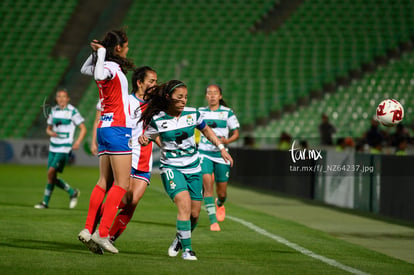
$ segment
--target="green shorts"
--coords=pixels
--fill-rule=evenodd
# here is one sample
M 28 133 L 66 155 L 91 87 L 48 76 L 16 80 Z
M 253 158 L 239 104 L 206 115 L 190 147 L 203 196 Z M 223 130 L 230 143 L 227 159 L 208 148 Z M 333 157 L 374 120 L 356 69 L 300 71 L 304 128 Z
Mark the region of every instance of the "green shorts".
M 175 196 L 179 193 L 183 191 L 188 191 L 192 200 L 199 201 L 203 201 L 202 186 L 202 177 L 201 173 L 184 174 L 177 170 L 168 168 L 169 169 L 161 169 L 161 178 L 165 189 L 169 197 L 173 200 Z
M 203 156 L 201 159 L 201 162 L 202 174 L 213 174 L 214 172 L 215 181 L 218 182 L 228 182 L 229 178 L 230 170 L 230 165 L 213 162 L 212 160 L 208 158 Z
M 69 153 L 61 153 L 49 152 L 48 159 L 48 168 L 52 167 L 56 169 L 58 172 L 62 173 L 67 162 L 69 158 Z

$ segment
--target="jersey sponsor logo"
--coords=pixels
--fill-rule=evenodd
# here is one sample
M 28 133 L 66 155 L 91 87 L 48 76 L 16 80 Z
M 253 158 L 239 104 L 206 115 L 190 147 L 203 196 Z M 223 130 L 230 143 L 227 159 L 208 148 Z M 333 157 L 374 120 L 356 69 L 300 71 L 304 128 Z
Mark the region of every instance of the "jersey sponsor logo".
M 168 128 L 168 124 L 167 121 L 164 121 L 161 125 L 162 128 L 164 129 Z
M 113 113 L 107 113 L 109 114 L 105 114 L 101 116 L 101 121 L 109 121 L 109 122 L 113 121 Z
M 217 124 L 215 121 L 208 121 L 207 124 L 210 128 L 217 128 L 218 125 Z
M 176 139 L 176 143 L 178 144 L 182 144 L 183 140 L 187 139 L 189 136 L 187 132 L 181 131 L 183 132 L 179 132 L 175 133 Z
M 57 137 L 60 138 L 69 138 L 70 134 L 71 133 L 57 132 Z

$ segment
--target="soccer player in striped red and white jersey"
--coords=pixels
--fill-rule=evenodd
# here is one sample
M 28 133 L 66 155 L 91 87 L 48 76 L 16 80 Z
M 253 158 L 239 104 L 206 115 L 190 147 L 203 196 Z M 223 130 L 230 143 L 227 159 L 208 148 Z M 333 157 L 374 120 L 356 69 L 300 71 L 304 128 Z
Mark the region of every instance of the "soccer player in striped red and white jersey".
M 98 149 L 100 173 L 99 180 L 91 194 L 88 212 L 84 230 L 79 233 L 78 238 L 89 247 L 97 245 L 112 253 L 119 253 L 118 249 L 109 241 L 109 231 L 118 210 L 119 205 L 128 188 L 130 171 L 132 149 L 130 145 L 132 123 L 129 111 L 128 83 L 126 75 L 127 71 L 133 69 L 134 64 L 126 58 L 128 51 L 128 38 L 125 32 L 121 30 L 112 30 L 107 33 L 102 41 L 93 40 L 90 44 L 94 52 L 86 61 L 81 68 L 82 73 L 94 77 L 99 90 L 99 96 L 102 109 L 101 116 L 97 131 Z M 99 210 L 106 193 L 107 186 L 112 183 L 112 177 L 114 183 L 108 192 L 99 228 L 92 234 L 94 220 Z
M 147 105 L 144 99 L 144 92 L 157 84 L 157 74 L 152 68 L 145 66 L 134 70 L 132 77 L 132 92 L 129 96 L 130 111 L 132 120 L 134 126 L 132 130 L 132 161 L 130 179 L 130 185 L 128 191 L 125 196 L 122 205 L 118 208 L 122 209 L 117 216 L 109 233 L 112 241 L 115 241 L 126 228 L 133 215 L 135 210 L 147 187 L 150 183 L 150 179 L 152 167 L 152 142 L 147 146 L 143 146 L 138 142 L 138 138 L 144 133 L 143 122 L 139 120 Z
M 150 184 L 150 179 L 152 168 L 152 144 L 145 146 L 141 146 L 138 142 L 138 137 L 144 133 L 143 123 L 138 121 L 146 107 L 146 103 L 144 100 L 144 94 L 146 90 L 156 85 L 157 81 L 157 74 L 154 69 L 147 66 L 143 66 L 134 70 L 132 77 L 132 91 L 129 97 L 129 105 L 133 127 L 132 130 L 132 159 L 129 189 L 118 207 L 121 210 L 115 219 L 109 233 L 111 241 L 114 242 L 122 233 L 126 228 L 131 219 L 140 200 L 146 191 L 146 187 Z M 97 111 L 92 137 L 91 146 L 91 151 L 95 156 L 98 152 L 97 148 L 96 131 L 101 115 L 101 105 L 99 101 L 96 107 Z M 101 218 L 101 214 L 97 217 L 91 217 L 90 223 L 94 223 L 93 231 Z M 103 253 L 100 249 L 96 250 L 92 247 L 91 251 L 95 253 Z M 102 209 L 105 207 L 103 203 Z

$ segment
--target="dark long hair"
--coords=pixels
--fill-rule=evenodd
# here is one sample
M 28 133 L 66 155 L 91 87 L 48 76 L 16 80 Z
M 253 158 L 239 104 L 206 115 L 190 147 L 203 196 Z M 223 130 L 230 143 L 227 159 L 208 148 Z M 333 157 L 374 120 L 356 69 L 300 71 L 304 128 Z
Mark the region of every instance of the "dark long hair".
M 131 94 L 132 93 L 133 94 L 137 92 L 138 91 L 138 87 L 137 82 L 139 80 L 142 82 L 144 82 L 147 72 L 152 72 L 156 73 L 156 71 L 150 67 L 148 66 L 144 66 L 134 69 L 131 80 L 132 88 Z
M 223 95 L 223 92 L 221 87 L 217 84 L 209 84 L 205 89 L 205 94 L 207 94 L 207 92 L 208 88 L 212 86 L 216 86 L 219 89 L 220 95 Z M 228 107 L 227 103 L 223 100 L 223 98 L 219 100 L 219 104 L 223 106 Z
M 148 125 L 153 117 L 158 114 L 162 111 L 167 111 L 168 108 L 173 101 L 170 96 L 176 88 L 181 87 L 187 87 L 182 81 L 178 80 L 171 80 L 167 82 L 156 86 L 151 88 L 146 91 L 144 96 L 144 100 L 148 102 L 145 110 L 141 116 L 140 121 L 143 121 L 144 128 Z
M 135 66 L 133 62 L 129 59 L 120 56 L 115 53 L 115 47 L 119 45 L 122 46 L 127 42 L 128 42 L 128 38 L 124 30 L 119 29 L 117 30 L 112 30 L 107 32 L 102 40 L 97 42 L 106 48 L 106 52 L 105 61 L 112 61 L 118 63 L 120 66 L 122 71 L 126 74 L 128 70 L 132 70 Z M 94 52 L 94 64 L 96 64 L 96 52 Z

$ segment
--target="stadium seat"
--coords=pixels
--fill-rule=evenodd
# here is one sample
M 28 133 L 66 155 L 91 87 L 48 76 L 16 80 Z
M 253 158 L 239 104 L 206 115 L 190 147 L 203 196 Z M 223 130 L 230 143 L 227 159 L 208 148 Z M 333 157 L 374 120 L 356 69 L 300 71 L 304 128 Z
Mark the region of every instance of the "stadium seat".
M 226 91 L 231 90 L 229 101 L 240 114 L 242 124 L 254 123 L 257 118 L 267 116 L 272 112 L 281 111 L 285 105 L 296 105 L 299 99 L 309 99 L 310 91 L 320 91 L 325 83 L 334 83 L 338 76 L 347 76 L 351 70 L 359 69 L 366 63 L 372 62 L 376 56 L 383 56 L 386 52 L 414 36 L 414 0 L 389 2 L 385 0 L 371 1 L 352 1 L 334 2 L 326 0 L 304 1 L 276 31 L 266 34 L 260 32 L 252 33 L 251 29 L 275 4 L 274 0 L 256 1 L 239 0 L 227 1 L 173 1 L 164 0 L 141 2 L 133 1 L 122 25 L 129 26 L 128 33 L 131 47 L 129 55 L 139 65 L 149 65 L 158 71 L 160 82 L 178 77 L 192 87 L 192 93 L 189 97 L 189 105 L 205 105 L 201 90 L 210 82 L 227 82 Z M 42 97 L 30 96 L 34 105 L 40 105 L 38 100 L 52 92 L 68 64 L 68 60 L 52 60 L 49 55 L 78 1 L 74 0 L 66 1 L 4 0 L 1 6 L 4 15 L 1 25 L 6 30 L 14 26 L 13 32 L 0 32 L 1 49 L 16 48 L 0 62 L 0 72 L 14 68 L 9 82 L 1 83 L 0 89 L 12 89 L 17 79 L 31 84 L 24 89 L 42 90 Z M 80 112 L 90 114 L 87 119 L 90 128 L 95 112 L 89 112 L 97 97 L 96 86 L 92 81 L 79 104 Z M 369 93 L 380 94 L 391 89 L 381 83 L 381 89 L 360 83 L 361 89 L 373 89 Z M 331 99 L 325 104 L 315 102 L 315 107 L 323 105 L 330 109 L 341 105 L 341 99 Z M 40 57 L 20 64 L 17 60 L 27 52 L 27 57 L 37 53 Z M 399 96 L 408 86 L 401 83 L 395 86 Z M 174 69 L 185 60 L 189 63 L 178 72 Z M 35 72 L 40 76 L 34 80 L 27 77 Z M 307 134 L 311 130 L 302 127 Z M 319 113 L 314 119 L 319 120 Z M 248 105 L 254 104 L 255 109 Z
M 59 80 L 69 63 L 67 60 L 54 60 L 49 56 L 66 23 L 77 4 L 76 0 L 37 1 L 33 0 L 4 0 L 0 6 L 0 11 L 3 16 L 0 25 L 2 30 L 0 36 L 0 49 L 8 54 L 3 56 L 0 62 L 0 69 L 3 74 L 7 72 L 8 77 L 3 79 L 0 87 L 2 98 L 7 99 L 0 101 L 0 117 L 8 117 L 5 125 L 6 129 L 0 133 L 0 138 L 23 138 L 41 110 L 41 106 L 43 99 L 53 92 Z M 21 110 L 30 110 L 30 115 L 25 116 L 18 111 L 18 116 L 10 116 L 11 112 L 8 106 L 14 104 Z M 13 127 L 13 129 L 6 128 Z

